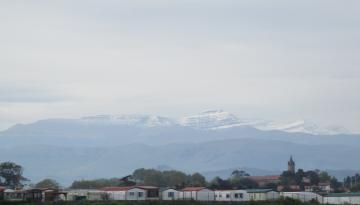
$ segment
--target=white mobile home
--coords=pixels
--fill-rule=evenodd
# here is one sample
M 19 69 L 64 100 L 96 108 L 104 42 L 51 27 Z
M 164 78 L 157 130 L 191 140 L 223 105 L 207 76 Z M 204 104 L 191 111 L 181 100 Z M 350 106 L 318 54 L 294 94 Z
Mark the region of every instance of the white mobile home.
M 182 190 L 179 195 L 179 199 L 185 200 L 189 200 L 206 201 L 214 201 L 215 199 L 215 195 L 214 191 L 211 190 L 204 187 L 187 187 Z
M 279 193 L 270 189 L 250 189 L 246 190 L 248 194 L 249 200 L 258 201 L 260 201 L 275 200 L 279 198 Z
M 174 189 L 170 188 L 166 189 L 161 192 L 161 199 L 164 200 L 178 200 L 180 196 L 180 192 Z
M 130 186 L 126 187 L 108 187 L 101 189 L 104 191 L 108 194 L 110 200 L 147 200 L 158 199 L 159 197 L 159 192 L 158 194 L 159 189 L 157 187 L 147 186 Z
M 324 196 L 323 199 L 323 203 L 326 204 L 355 204 L 359 205 L 360 203 L 360 192 L 357 192 L 353 193 L 332 193 Z
M 281 197 L 286 198 L 290 198 L 302 201 L 303 202 L 308 202 L 313 200 L 315 201 L 319 201 L 317 202 L 322 203 L 323 198 L 322 197 L 322 196 L 316 193 L 312 192 L 281 192 L 280 195 Z
M 216 190 L 215 193 L 215 201 L 249 201 L 249 198 L 247 193 L 246 190 Z
M 126 192 L 130 189 L 134 187 L 106 187 L 101 190 L 104 191 L 108 194 L 109 200 L 126 200 Z

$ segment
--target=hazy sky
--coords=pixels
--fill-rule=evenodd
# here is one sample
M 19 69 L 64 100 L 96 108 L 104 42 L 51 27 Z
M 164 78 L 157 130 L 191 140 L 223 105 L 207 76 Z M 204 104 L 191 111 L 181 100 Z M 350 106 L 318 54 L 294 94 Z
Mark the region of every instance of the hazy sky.
M 224 109 L 237 115 L 241 118 L 257 118 L 281 121 L 307 119 L 322 125 L 340 125 L 360 133 L 360 1 L 303 1 L 257 1 L 165 0 L 161 1 L 137 0 L 80 0 L 56 1 L 2 0 L 0 7 L 0 130 L 15 123 L 28 122 L 44 118 L 63 117 L 67 118 L 98 114 L 144 113 L 175 117 L 196 113 L 209 109 Z

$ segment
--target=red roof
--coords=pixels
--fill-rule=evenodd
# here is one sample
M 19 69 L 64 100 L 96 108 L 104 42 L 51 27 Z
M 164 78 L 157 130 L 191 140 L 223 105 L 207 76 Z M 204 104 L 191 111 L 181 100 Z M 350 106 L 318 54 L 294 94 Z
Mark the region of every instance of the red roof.
M 106 187 L 101 189 L 101 190 L 106 191 L 125 191 L 135 188 L 144 189 L 142 190 L 158 189 L 158 187 L 150 186 L 124 186 L 120 187 Z
M 134 186 L 124 186 L 122 187 L 106 187 L 101 189 L 101 190 L 106 191 L 126 191 L 130 189 L 134 188 Z
M 160 189 L 158 187 L 152 186 L 135 186 L 135 188 L 146 189 L 144 190 L 155 189 Z
M 187 187 L 181 190 L 184 191 L 199 191 L 207 188 L 203 187 Z

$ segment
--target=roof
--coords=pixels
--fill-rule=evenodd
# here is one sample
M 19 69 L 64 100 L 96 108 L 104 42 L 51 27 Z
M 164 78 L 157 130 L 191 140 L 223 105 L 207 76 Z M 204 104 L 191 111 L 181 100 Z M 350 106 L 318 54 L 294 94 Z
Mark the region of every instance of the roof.
M 347 193 L 331 193 L 324 196 L 327 197 L 347 197 L 352 196 L 356 197 L 354 196 L 360 197 L 360 192 L 351 192 Z
M 181 190 L 184 191 L 199 191 L 207 188 L 205 187 L 187 187 Z
M 125 191 L 135 188 L 143 189 L 145 190 L 158 189 L 158 187 L 152 186 L 120 186 L 118 187 L 107 187 L 100 189 L 103 191 Z
M 156 189 L 160 189 L 158 187 L 152 186 L 136 186 L 132 188 L 138 188 L 147 190 Z
M 101 190 L 106 191 L 126 191 L 131 189 L 135 187 L 133 186 L 124 186 L 122 187 L 106 187 L 101 189 Z
M 270 189 L 247 189 L 246 191 L 249 193 L 266 193 L 274 190 Z

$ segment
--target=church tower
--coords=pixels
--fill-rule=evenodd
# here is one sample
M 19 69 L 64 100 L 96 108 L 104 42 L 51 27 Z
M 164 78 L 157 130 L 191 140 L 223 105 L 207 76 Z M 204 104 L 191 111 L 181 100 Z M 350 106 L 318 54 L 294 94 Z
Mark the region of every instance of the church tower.
M 292 173 L 295 173 L 295 161 L 294 163 L 293 159 L 291 155 L 289 162 L 288 160 L 288 171 Z

